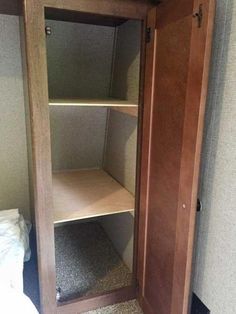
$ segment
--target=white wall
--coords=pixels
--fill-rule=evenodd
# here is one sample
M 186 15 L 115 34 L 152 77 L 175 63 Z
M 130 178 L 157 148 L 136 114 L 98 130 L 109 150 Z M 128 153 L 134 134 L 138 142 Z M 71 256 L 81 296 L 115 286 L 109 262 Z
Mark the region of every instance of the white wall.
M 29 195 L 28 170 L 25 117 L 22 72 L 19 27 L 19 18 L 14 16 L 0 15 L 0 104 L 0 209 L 18 208 L 29 218 Z
M 236 314 L 236 308 L 236 0 L 218 0 L 214 40 L 207 113 L 204 146 L 202 160 L 202 174 L 200 190 L 200 197 L 203 203 L 203 211 L 198 216 L 197 252 L 195 266 L 194 291 L 207 306 L 213 314 Z

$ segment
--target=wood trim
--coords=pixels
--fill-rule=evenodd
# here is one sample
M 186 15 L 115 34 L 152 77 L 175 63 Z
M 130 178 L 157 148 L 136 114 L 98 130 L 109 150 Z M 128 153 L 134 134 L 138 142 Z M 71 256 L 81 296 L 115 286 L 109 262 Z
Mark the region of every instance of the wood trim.
M 6 0 L 1 0 L 0 7 L 0 14 L 15 15 L 20 15 L 21 13 L 21 7 L 22 5 L 20 0 L 10 0 L 12 1 Z
M 45 14 L 46 19 L 53 20 L 62 21 L 66 21 L 75 23 L 79 23 L 97 25 L 110 26 L 115 27 L 120 25 L 127 21 L 127 19 L 116 17 L 105 16 L 93 14 L 86 13 L 82 13 L 77 11 L 73 11 L 63 10 L 52 8 L 47 8 Z
M 151 6 L 149 1 L 121 0 L 102 0 L 98 1 L 90 0 L 42 0 L 45 7 L 55 8 L 59 9 L 77 11 L 94 14 L 99 14 L 103 15 L 120 17 L 130 19 L 144 19 L 147 13 L 147 11 Z
M 193 10 L 193 1 L 191 0 L 165 0 L 160 3 L 157 8 L 157 15 L 156 26 L 159 28 L 163 27 L 163 26 L 176 21 L 181 18 L 183 18 L 192 14 Z
M 51 153 L 49 120 L 48 99 L 47 74 L 45 41 L 44 22 L 44 12 L 42 4 L 40 0 L 24 0 L 24 18 L 25 38 L 27 62 L 27 70 L 29 99 L 30 119 L 32 138 L 33 183 L 34 187 L 35 218 L 37 237 L 38 266 L 40 287 L 41 313 L 46 314 L 56 314 L 56 293 L 54 243 L 54 232 L 52 202 Z
M 136 175 L 135 198 L 135 206 L 134 225 L 134 229 L 133 260 L 133 274 L 138 287 L 138 278 L 137 274 L 138 270 L 138 253 L 139 246 L 138 248 L 139 238 L 139 227 L 140 205 L 140 193 L 141 171 L 141 163 L 142 141 L 142 137 L 143 115 L 144 96 L 145 66 L 145 59 L 146 41 L 145 43 L 146 37 L 146 29 L 147 21 L 146 19 L 142 21 L 142 28 L 140 48 L 140 72 L 139 79 L 140 77 L 139 90 L 139 102 L 137 116 L 138 120 L 137 131 L 137 144 L 136 167 Z
M 94 0 L 24 0 L 24 15 L 26 46 L 27 60 L 27 70 L 29 86 L 29 92 L 31 123 L 33 164 L 34 178 L 34 191 L 36 224 L 38 255 L 41 307 L 41 314 L 69 313 L 74 314 L 80 306 L 79 312 L 119 302 L 128 300 L 135 297 L 136 293 L 134 288 L 123 288 L 119 291 L 76 302 L 69 303 L 56 307 L 56 293 L 55 289 L 56 285 L 55 274 L 54 237 L 52 201 L 52 182 L 51 153 L 49 119 L 46 55 L 45 41 L 44 22 L 45 7 L 48 7 L 85 12 L 95 14 L 100 14 L 118 17 L 139 19 L 142 20 L 145 16 L 149 5 L 144 4 L 140 1 L 128 0 L 130 1 L 120 0 L 101 0 L 98 5 L 94 5 Z
M 92 297 L 78 299 L 71 302 L 62 303 L 57 306 L 57 314 L 77 314 L 82 313 L 102 307 L 108 306 L 114 304 L 131 300 L 136 298 L 136 290 L 134 287 L 130 286 L 130 287 L 121 288 L 111 292 L 101 295 L 99 295 Z
M 152 109 L 153 103 L 153 99 L 154 73 L 155 62 L 154 57 L 155 38 L 156 8 L 153 8 L 148 17 L 146 25 L 151 28 L 151 42 L 145 46 L 145 58 L 148 63 L 146 61 L 144 72 L 145 72 L 144 87 L 144 96 L 143 94 L 144 102 L 142 108 L 143 112 L 142 119 L 142 146 L 140 150 L 141 155 L 140 166 L 140 191 L 139 210 L 138 243 L 137 275 L 139 285 L 141 288 L 139 292 L 139 297 L 141 297 L 144 286 L 144 276 L 145 272 L 144 267 L 145 253 L 145 249 L 147 222 L 147 215 L 148 203 L 147 205 L 148 186 L 150 146 L 151 140 L 150 136 L 151 134 Z M 146 134 L 144 139 L 143 134 Z
M 173 286 L 178 288 L 173 289 L 172 300 L 172 309 L 171 313 L 188 313 L 189 307 L 189 291 L 191 282 L 192 266 L 192 259 L 194 240 L 194 230 L 197 202 L 198 184 L 201 152 L 204 124 L 204 119 L 207 93 L 212 40 L 215 10 L 215 0 L 195 0 L 193 12 L 198 12 L 200 3 L 203 5 L 203 19 L 201 28 L 196 27 L 197 19 L 193 19 L 189 69 L 186 101 L 185 118 L 183 134 L 182 155 L 180 177 L 180 182 L 178 206 L 174 267 Z M 183 263 L 183 252 L 187 252 L 186 260 L 187 264 Z M 178 301 L 183 299 L 183 304 Z

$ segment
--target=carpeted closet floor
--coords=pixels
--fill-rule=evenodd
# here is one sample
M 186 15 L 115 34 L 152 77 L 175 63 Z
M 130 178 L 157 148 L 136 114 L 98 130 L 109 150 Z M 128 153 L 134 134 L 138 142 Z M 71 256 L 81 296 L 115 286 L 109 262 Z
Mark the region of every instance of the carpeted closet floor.
M 90 311 L 83 314 L 143 314 L 143 313 L 139 306 L 137 301 L 136 300 L 132 300 L 132 301 L 122 303 L 110 306 L 95 310 L 96 311 Z
M 89 222 L 85 223 L 71 224 L 55 228 L 56 265 L 56 277 L 57 285 L 61 290 L 61 301 L 68 300 L 75 298 L 92 295 L 112 290 L 130 285 L 132 282 L 132 274 L 117 253 L 112 243 L 107 236 L 104 230 L 98 222 Z
M 120 258 L 100 224 L 95 222 L 76 224 L 57 227 L 55 230 L 56 262 L 57 266 L 57 284 L 61 289 L 61 296 L 64 301 L 74 297 L 83 296 L 118 288 L 130 284 L 132 276 L 129 270 Z M 31 240 L 32 256 L 31 260 L 25 264 L 24 275 L 24 288 L 25 292 L 39 309 L 39 296 L 35 240 L 33 236 Z M 142 313 L 136 301 L 127 302 L 88 312 L 87 314 L 132 314 L 130 313 L 138 314 Z M 83 271 L 78 272 L 79 269 Z

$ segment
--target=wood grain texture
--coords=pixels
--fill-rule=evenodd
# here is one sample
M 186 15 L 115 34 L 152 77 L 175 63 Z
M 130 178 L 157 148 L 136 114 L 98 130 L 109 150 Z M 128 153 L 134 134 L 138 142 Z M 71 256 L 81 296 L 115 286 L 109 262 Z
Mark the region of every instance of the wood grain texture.
M 147 220 L 146 236 L 143 249 L 141 244 L 140 251 L 144 251 L 143 267 L 141 263 L 142 294 L 141 299 L 145 313 L 155 313 L 157 308 L 159 314 L 184 314 L 188 312 L 188 303 L 190 280 L 197 192 L 200 152 L 203 124 L 204 109 L 206 97 L 208 69 L 213 21 L 213 2 L 205 1 L 203 6 L 204 14 L 204 22 L 201 28 L 198 28 L 197 22 L 193 17 L 193 11 L 186 15 L 187 10 L 183 6 L 182 17 L 163 8 L 163 16 L 167 14 L 163 22 L 157 22 L 156 62 L 155 75 L 153 89 L 148 92 L 153 95 L 151 122 L 151 131 L 146 131 L 151 137 L 149 159 L 144 166 L 145 174 L 147 166 L 149 173 L 148 179 L 149 190 L 145 189 L 143 193 L 147 195 L 146 200 Z M 196 11 L 200 2 L 194 1 Z M 176 10 L 180 14 L 180 8 Z M 157 10 L 162 10 L 161 6 Z M 157 15 L 161 15 L 161 11 Z
M 16 15 L 20 15 L 21 14 L 22 6 L 22 1 L 20 0 L 10 0 L 12 1 L 6 0 L 1 0 L 0 5 L 0 14 Z
M 44 13 L 41 1 L 25 0 L 24 5 L 25 43 L 26 43 L 27 71 L 29 95 L 30 117 L 32 137 L 33 180 L 34 188 L 34 196 L 35 216 L 37 236 L 38 264 L 40 288 L 41 309 L 41 313 L 46 314 L 52 314 L 56 313 L 55 278 L 54 236 L 52 201 L 51 167 L 50 136 L 48 102 L 47 75 L 46 56 L 44 23 Z
M 151 139 L 149 188 L 148 203 L 148 213 L 146 247 L 145 290 L 144 295 L 149 304 L 152 309 L 158 308 L 161 314 L 171 314 L 173 266 L 175 255 L 175 246 L 177 207 L 178 198 L 182 139 L 188 71 L 188 63 L 190 51 L 192 16 L 178 20 L 157 30 L 156 70 L 155 77 Z M 182 49 L 177 49 L 178 45 Z
M 137 122 L 137 141 L 136 164 L 136 175 L 135 198 L 135 204 L 134 227 L 134 232 L 133 255 L 133 271 L 134 277 L 136 281 L 137 286 L 139 286 L 138 277 L 139 253 L 139 237 L 141 236 L 139 233 L 140 206 L 141 182 L 141 175 L 142 139 L 143 118 L 144 102 L 144 91 L 145 73 L 146 51 L 146 29 L 148 18 L 147 20 L 147 16 L 142 22 L 141 29 L 140 52 L 140 71 L 139 94 L 139 102 Z
M 168 24 L 176 21 L 192 14 L 193 10 L 194 1 L 192 0 L 164 0 L 166 1 L 161 1 L 157 8 L 157 16 L 156 25 L 159 29 L 160 28 Z
M 136 291 L 135 287 L 131 286 L 129 287 L 122 288 L 102 295 L 100 295 L 90 298 L 83 298 L 75 300 L 74 301 L 60 304 L 58 304 L 57 310 L 57 314 L 78 314 L 86 312 L 92 310 L 110 305 L 117 303 L 128 301 L 136 298 Z
M 134 102 L 126 100 L 122 100 L 111 98 L 107 98 L 109 99 L 50 99 L 49 101 L 49 105 L 56 106 L 89 106 L 94 107 L 92 106 L 99 107 L 132 107 L 136 108 L 138 105 Z
M 90 0 L 42 0 L 45 7 L 61 9 L 67 10 L 78 11 L 85 13 L 98 14 L 116 17 L 128 18 L 133 19 L 141 19 L 145 18 L 147 11 L 151 6 L 149 1 L 133 0 L 100 0 L 98 1 Z
M 134 210 L 134 197 L 123 187 L 115 180 L 105 172 L 102 170 L 79 170 L 75 171 L 70 171 L 53 173 L 53 190 L 54 212 L 54 223 L 58 223 L 108 215 L 132 211 Z
M 172 299 L 172 313 L 188 313 L 190 304 L 189 299 L 189 294 L 191 279 L 192 261 L 192 257 L 194 241 L 194 231 L 198 189 L 199 171 L 204 124 L 204 118 L 208 85 L 209 70 L 215 10 L 215 0 L 195 0 L 193 13 L 198 12 L 200 4 L 203 6 L 203 19 L 201 28 L 196 27 L 198 23 L 195 18 L 193 21 L 190 57 L 186 98 L 185 119 L 184 123 L 181 164 L 179 191 L 178 209 L 176 229 L 176 238 L 174 268 Z
M 137 233 L 138 237 L 138 246 L 137 251 L 138 255 L 137 260 L 137 276 L 140 287 L 142 290 L 144 286 L 144 269 L 145 247 L 145 238 L 147 218 L 147 210 L 148 206 L 147 201 L 148 188 L 149 166 L 149 158 L 151 126 L 152 107 L 153 99 L 152 91 L 153 91 L 154 78 L 153 73 L 156 65 L 154 61 L 155 53 L 155 44 L 156 36 L 155 32 L 156 16 L 156 8 L 154 8 L 149 12 L 146 24 L 146 26 L 151 28 L 151 39 L 150 43 L 146 44 L 144 57 L 146 61 L 143 65 L 143 70 L 145 68 L 143 96 L 142 98 L 144 102 L 142 108 L 143 112 L 141 116 L 142 116 L 142 128 L 140 131 L 140 146 L 139 150 L 141 158 L 140 157 L 139 184 L 139 189 L 140 193 L 137 194 L 141 196 L 140 197 L 138 206 L 139 208 L 139 224 Z M 141 303 L 142 299 L 139 300 Z
M 118 26 L 127 21 L 127 19 L 116 17 L 104 16 L 95 14 L 83 13 L 76 11 L 68 11 L 55 9 L 51 8 L 47 8 L 45 12 L 45 15 L 46 19 L 56 20 L 61 21 L 66 21 L 70 22 L 87 24 L 98 25 L 109 26 L 114 27 Z

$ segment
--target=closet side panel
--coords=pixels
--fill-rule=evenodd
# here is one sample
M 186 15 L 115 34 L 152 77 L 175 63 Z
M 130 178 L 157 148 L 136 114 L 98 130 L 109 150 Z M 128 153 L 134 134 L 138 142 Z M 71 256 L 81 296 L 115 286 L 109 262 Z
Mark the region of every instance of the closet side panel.
M 105 157 L 105 170 L 108 172 L 118 181 L 129 191 L 134 195 L 135 189 L 135 176 L 136 168 L 137 134 L 137 119 L 126 114 L 110 110 L 107 132 L 107 137 Z
M 104 162 L 104 166 L 106 170 L 134 195 L 135 187 L 136 153 L 137 141 L 137 119 L 129 115 L 110 110 L 107 129 L 107 138 Z M 141 38 L 141 22 L 135 21 L 128 21 L 117 28 L 116 37 L 116 42 L 112 84 L 112 96 L 123 99 L 131 100 L 138 103 L 139 99 L 140 54 Z
M 137 149 L 137 118 L 114 110 L 110 110 L 107 129 L 107 137 L 104 164 L 105 170 L 109 173 L 129 191 L 134 195 L 135 191 L 136 157 Z M 128 21 L 117 28 L 116 41 L 116 50 L 114 62 L 112 86 L 112 96 L 118 98 L 131 100 L 138 103 L 139 99 L 139 84 L 140 62 L 140 57 L 141 23 L 137 21 Z M 133 245 L 134 223 L 134 217 L 129 213 L 116 216 L 105 217 L 101 220 L 104 228 L 108 234 L 120 255 L 129 268 L 132 270 L 133 258 Z
M 130 100 L 138 103 L 139 97 L 139 83 L 140 61 L 141 30 L 141 21 L 136 21 L 130 20 L 118 27 L 117 26 L 116 43 L 116 50 L 114 62 L 113 75 L 112 86 L 111 93 L 113 97 Z

